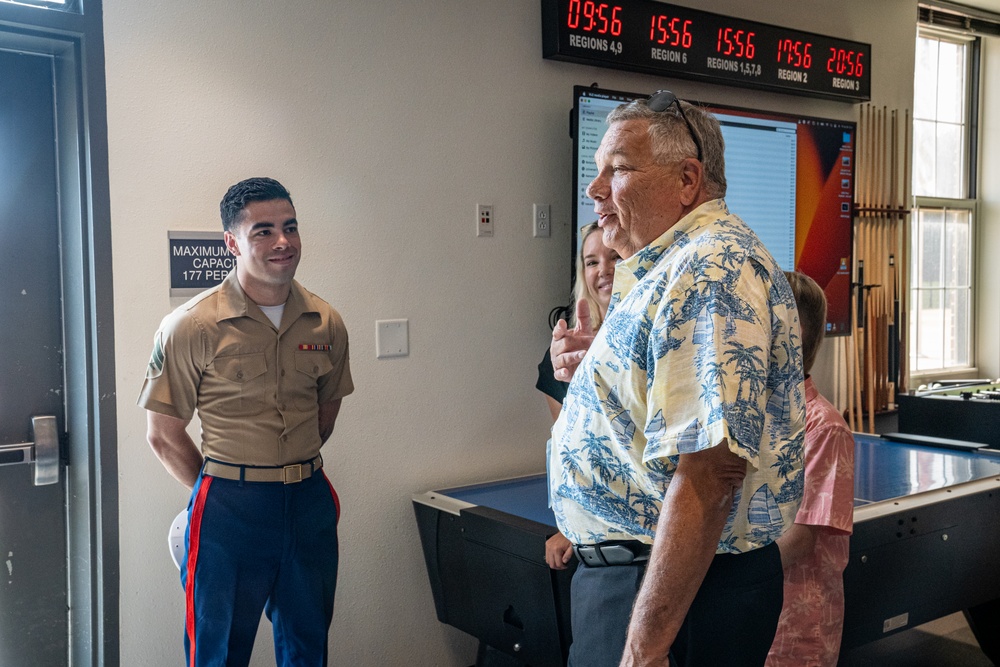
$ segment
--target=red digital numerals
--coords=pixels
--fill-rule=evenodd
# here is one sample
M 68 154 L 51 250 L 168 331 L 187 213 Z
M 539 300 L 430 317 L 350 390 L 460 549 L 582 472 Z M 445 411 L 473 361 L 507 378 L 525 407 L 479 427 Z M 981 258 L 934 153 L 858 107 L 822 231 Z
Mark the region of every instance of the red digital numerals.
M 619 17 L 622 7 L 605 3 L 596 3 L 590 0 L 570 0 L 567 21 L 567 26 L 571 29 L 579 29 L 585 32 L 591 32 L 602 35 L 609 34 L 616 37 L 621 34 L 622 23 Z
M 752 41 L 756 33 L 732 28 L 719 28 L 717 40 L 717 52 L 721 55 L 737 58 L 753 59 L 755 55 L 755 47 Z
M 650 41 L 662 45 L 673 47 L 690 48 L 692 44 L 692 35 L 690 31 L 692 20 L 682 20 L 676 17 L 672 18 L 664 15 L 654 15 L 651 20 Z
M 861 77 L 863 74 L 863 65 L 862 61 L 864 53 L 848 50 L 830 47 L 830 56 L 827 63 L 827 71 L 830 73 L 844 76 Z
M 812 66 L 812 56 L 810 52 L 812 45 L 811 43 L 789 39 L 780 39 L 778 43 L 777 62 L 781 64 L 797 68 L 808 69 Z

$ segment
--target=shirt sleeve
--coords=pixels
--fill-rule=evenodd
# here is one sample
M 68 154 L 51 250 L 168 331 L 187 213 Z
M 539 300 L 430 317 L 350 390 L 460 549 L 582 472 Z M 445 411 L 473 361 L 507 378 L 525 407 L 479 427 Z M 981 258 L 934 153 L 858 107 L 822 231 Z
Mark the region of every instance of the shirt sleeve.
M 205 366 L 205 335 L 198 322 L 185 313 L 174 313 L 165 317 L 154 337 L 153 349 L 137 404 L 147 410 L 190 421 L 197 405 L 198 389 Z
M 797 524 L 829 527 L 847 534 L 852 533 L 854 493 L 854 438 L 847 427 L 834 424 L 825 424 L 807 431 L 805 449 L 805 479 L 802 502 L 795 519 Z
M 339 313 L 331 308 L 329 319 L 331 347 L 329 353 L 329 359 L 333 368 L 327 373 L 321 376 L 318 381 L 318 400 L 320 404 L 327 403 L 344 397 L 352 393 L 354 389 L 349 360 L 349 345 L 347 329 Z

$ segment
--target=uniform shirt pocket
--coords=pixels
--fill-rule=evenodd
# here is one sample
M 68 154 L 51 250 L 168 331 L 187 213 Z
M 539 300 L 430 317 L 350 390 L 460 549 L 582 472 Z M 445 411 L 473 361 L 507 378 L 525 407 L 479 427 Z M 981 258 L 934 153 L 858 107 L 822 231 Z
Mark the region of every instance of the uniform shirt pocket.
M 220 411 L 230 416 L 238 416 L 259 414 L 264 407 L 264 399 L 267 394 L 266 381 L 267 363 L 263 352 L 238 355 L 216 357 L 213 363 L 214 369 L 220 378 L 231 384 L 227 388 L 223 388 L 219 395 Z
M 295 390 L 295 404 L 299 409 L 306 410 L 318 405 L 318 398 L 317 387 L 319 378 L 333 370 L 333 364 L 326 353 L 319 351 L 295 351 L 295 366 L 298 374 L 297 381 L 302 384 Z

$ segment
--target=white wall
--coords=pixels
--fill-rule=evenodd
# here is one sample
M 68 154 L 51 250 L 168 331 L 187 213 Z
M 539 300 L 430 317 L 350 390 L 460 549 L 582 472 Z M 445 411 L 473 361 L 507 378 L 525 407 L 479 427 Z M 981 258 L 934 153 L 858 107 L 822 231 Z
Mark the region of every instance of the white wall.
M 270 175 L 286 183 L 294 197 L 305 243 L 300 281 L 340 309 L 351 332 L 355 394 L 345 400 L 335 434 L 323 453 L 343 503 L 341 576 L 332 639 L 334 665 L 468 665 L 474 661 L 475 641 L 436 620 L 409 499 L 413 492 L 541 470 L 549 417 L 543 399 L 534 388 L 535 368 L 548 341 L 546 313 L 567 296 L 571 174 L 568 112 L 574 83 L 640 91 L 668 87 L 684 98 L 854 119 L 857 106 L 637 75 L 541 59 L 539 0 L 376 2 L 357 0 L 174 0 L 170 2 L 104 0 L 114 249 L 120 459 L 122 665 L 174 665 L 180 660 L 183 596 L 163 539 L 170 521 L 186 502 L 186 492 L 163 471 L 144 443 L 145 416 L 134 404 L 158 320 L 179 301 L 168 299 L 167 230 L 217 230 L 217 203 L 228 185 L 250 175 Z M 737 0 L 683 3 L 873 44 L 873 102 L 893 108 L 910 107 L 916 0 L 748 3 Z M 375 360 L 374 320 L 410 319 L 410 357 Z M 551 203 L 554 227 L 550 240 L 530 237 L 531 203 Z M 492 240 L 474 237 L 476 202 L 494 204 L 496 233 Z M 274 663 L 266 640 L 253 665 Z

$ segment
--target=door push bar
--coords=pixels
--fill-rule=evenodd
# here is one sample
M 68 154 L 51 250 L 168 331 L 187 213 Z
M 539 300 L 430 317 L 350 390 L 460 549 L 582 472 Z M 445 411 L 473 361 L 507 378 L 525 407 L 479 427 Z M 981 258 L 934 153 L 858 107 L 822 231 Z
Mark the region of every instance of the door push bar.
M 39 486 L 58 483 L 60 468 L 58 429 L 55 416 L 36 416 L 32 418 L 33 442 L 10 444 L 0 444 L 0 465 L 10 465 L 26 463 L 34 463 L 34 485 Z

